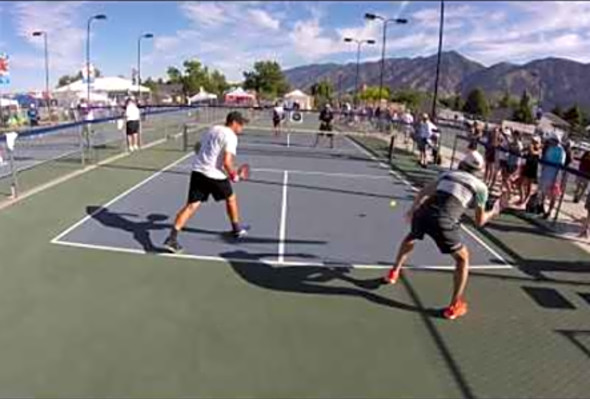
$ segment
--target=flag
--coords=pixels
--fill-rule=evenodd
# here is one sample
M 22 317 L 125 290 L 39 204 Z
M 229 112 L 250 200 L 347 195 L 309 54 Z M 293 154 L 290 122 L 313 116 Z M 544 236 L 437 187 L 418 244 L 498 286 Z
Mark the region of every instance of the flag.
M 0 85 L 7 85 L 10 83 L 9 64 L 9 59 L 8 55 L 4 53 L 0 53 Z

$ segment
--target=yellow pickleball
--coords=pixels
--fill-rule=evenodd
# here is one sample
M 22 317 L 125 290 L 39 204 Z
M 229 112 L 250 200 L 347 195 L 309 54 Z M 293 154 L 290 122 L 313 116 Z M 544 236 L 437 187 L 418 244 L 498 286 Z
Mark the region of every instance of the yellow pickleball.
M 390 206 L 391 208 L 395 208 L 397 206 L 397 202 L 395 200 L 391 200 L 390 202 Z

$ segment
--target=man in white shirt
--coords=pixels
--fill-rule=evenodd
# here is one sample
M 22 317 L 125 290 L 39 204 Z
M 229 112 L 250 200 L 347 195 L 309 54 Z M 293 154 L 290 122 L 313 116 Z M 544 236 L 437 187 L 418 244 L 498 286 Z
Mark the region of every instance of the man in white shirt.
M 283 121 L 285 116 L 285 112 L 283 104 L 281 102 L 277 102 L 274 107 L 273 110 L 272 121 L 273 119 L 273 127 L 274 133 L 276 136 L 280 135 L 281 129 L 281 125 Z
M 139 141 L 140 119 L 140 111 L 133 97 L 132 97 L 127 100 L 125 110 L 126 128 L 127 142 L 129 151 L 131 152 L 139 150 Z
M 401 119 L 402 124 L 403 128 L 405 143 L 408 144 L 409 140 L 412 135 L 414 122 L 414 119 L 411 113 L 412 112 L 407 111 L 402 114 Z
M 428 114 L 424 113 L 422 116 L 421 122 L 418 128 L 418 141 L 417 145 L 420 152 L 420 165 L 425 168 L 427 167 L 428 161 L 426 152 L 429 141 L 434 133 L 438 130 L 436 126 L 430 120 Z
M 169 236 L 164 243 L 165 248 L 174 253 L 179 253 L 182 249 L 177 240 L 178 234 L 198 209 L 202 202 L 206 202 L 211 194 L 215 201 L 225 200 L 227 213 L 232 226 L 232 234 L 236 240 L 247 235 L 248 227 L 240 223 L 237 199 L 233 191 L 231 183 L 239 181 L 240 177 L 234 165 L 234 161 L 237 151 L 238 137 L 242 132 L 244 124 L 250 122 L 235 110 L 227 115 L 225 125 L 217 125 L 210 128 L 201 139 L 200 146 L 194 158 L 187 203 L 177 214 L 174 225 Z

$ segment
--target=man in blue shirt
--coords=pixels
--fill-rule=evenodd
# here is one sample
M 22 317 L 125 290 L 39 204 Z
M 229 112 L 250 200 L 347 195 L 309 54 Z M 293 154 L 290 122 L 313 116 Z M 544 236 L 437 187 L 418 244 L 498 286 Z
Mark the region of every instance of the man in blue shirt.
M 545 201 L 549 198 L 549 208 L 543 211 L 543 218 L 548 219 L 561 193 L 560 184 L 557 182 L 560 169 L 565 164 L 566 154 L 561 142 L 560 138 L 554 131 L 547 137 L 546 146 L 542 160 L 543 162 L 541 174 L 539 181 L 539 189 L 543 206 L 544 207 Z

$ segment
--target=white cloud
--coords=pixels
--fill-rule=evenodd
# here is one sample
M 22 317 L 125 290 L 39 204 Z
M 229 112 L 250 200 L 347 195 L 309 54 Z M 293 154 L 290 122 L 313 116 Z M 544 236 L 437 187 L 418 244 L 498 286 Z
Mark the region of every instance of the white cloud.
M 273 18 L 270 14 L 263 10 L 256 9 L 252 9 L 247 12 L 251 18 L 251 22 L 258 26 L 263 28 L 267 28 L 273 30 L 279 30 L 280 20 Z
M 56 73 L 70 73 L 80 68 L 83 62 L 83 46 L 85 35 L 85 30 L 76 24 L 80 21 L 78 12 L 85 6 L 83 2 L 19 2 L 14 4 L 12 11 L 17 34 L 42 52 L 43 46 L 43 38 L 31 36 L 33 32 L 39 30 L 47 32 L 49 45 L 49 54 L 52 71 Z M 42 62 L 33 62 L 34 56 L 23 54 L 14 54 L 14 63 L 26 68 L 42 67 Z
M 228 21 L 229 17 L 227 14 L 228 8 L 235 6 L 232 4 L 226 4 L 224 5 L 211 2 L 188 2 L 186 3 L 182 3 L 181 8 L 184 11 L 188 18 L 197 23 L 212 26 L 220 25 Z

